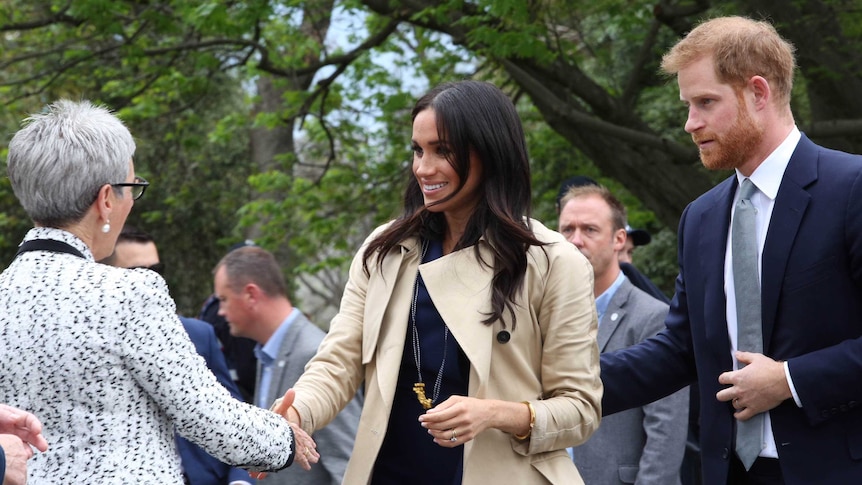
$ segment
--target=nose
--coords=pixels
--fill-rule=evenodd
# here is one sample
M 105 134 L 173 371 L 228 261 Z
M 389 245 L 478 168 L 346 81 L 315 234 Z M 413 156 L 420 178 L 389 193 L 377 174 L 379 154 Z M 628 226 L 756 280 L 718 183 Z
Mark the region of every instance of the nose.
M 688 113 L 688 117 L 684 128 L 687 133 L 692 133 L 700 129 L 704 126 L 703 122 L 701 118 L 693 107 L 689 107 Z
M 576 229 L 577 230 L 573 230 L 567 239 L 574 245 L 579 249 L 583 247 L 583 241 L 580 234 L 580 231 Z
M 418 178 L 425 177 L 429 176 L 433 174 L 434 170 L 433 164 L 428 162 L 427 157 L 421 157 L 415 155 L 413 161 L 413 172 Z

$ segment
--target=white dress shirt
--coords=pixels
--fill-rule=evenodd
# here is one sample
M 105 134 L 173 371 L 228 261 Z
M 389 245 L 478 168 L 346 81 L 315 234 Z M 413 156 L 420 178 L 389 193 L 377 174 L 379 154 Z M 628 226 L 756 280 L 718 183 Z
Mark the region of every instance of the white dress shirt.
M 755 170 L 749 178 L 758 190 L 750 199 L 756 210 L 756 230 L 758 246 L 758 275 L 762 269 L 762 254 L 774 205 L 783 176 L 793 152 L 801 137 L 799 130 L 795 126 L 786 138 Z M 731 355 L 736 370 L 737 362 L 734 354 L 737 349 L 737 319 L 734 281 L 732 267 L 731 234 L 728 230 L 724 270 L 725 291 L 727 304 L 726 309 L 726 316 L 731 347 Z M 763 447 L 760 456 L 778 458 L 777 449 L 772 431 L 770 415 L 767 411 L 764 418 Z M 735 213 L 735 207 L 739 197 L 739 190 L 736 191 L 732 205 L 732 218 Z M 795 398 L 795 393 L 786 363 L 785 364 L 785 373 Z M 737 170 L 738 186 L 746 178 Z

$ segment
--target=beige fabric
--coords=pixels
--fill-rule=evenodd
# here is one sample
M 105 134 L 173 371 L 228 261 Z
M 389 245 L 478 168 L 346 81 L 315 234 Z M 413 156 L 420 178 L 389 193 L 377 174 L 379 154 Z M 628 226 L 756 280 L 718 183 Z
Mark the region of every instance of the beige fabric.
M 517 325 L 514 331 L 506 313 L 506 326 L 512 337 L 506 345 L 496 341 L 503 324 L 484 325 L 480 322 L 490 307 L 491 272 L 476 259 L 474 247 L 452 253 L 420 266 L 421 274 L 436 307 L 470 361 L 469 397 L 516 401 L 530 400 L 536 409 L 536 422 L 530 439 L 520 443 L 510 435 L 494 429 L 487 430 L 465 445 L 464 484 L 495 483 L 547 483 L 576 484 L 583 483 L 564 448 L 584 442 L 599 425 L 602 390 L 596 341 L 597 319 L 593 295 L 592 267 L 574 246 L 536 221 L 531 221 L 537 238 L 550 244 L 529 249 L 526 279 L 516 310 Z M 352 397 L 364 379 L 366 383 L 366 397 L 353 454 L 344 481 L 351 484 L 367 483 L 385 434 L 406 335 L 411 291 L 419 259 L 418 241 L 412 239 L 386 257 L 381 269 L 372 257 L 369 277 L 362 269 L 362 250 L 354 259 L 339 312 L 319 350 L 296 385 L 296 405 L 307 431 L 325 426 Z M 488 243 L 479 241 L 484 261 L 493 261 Z

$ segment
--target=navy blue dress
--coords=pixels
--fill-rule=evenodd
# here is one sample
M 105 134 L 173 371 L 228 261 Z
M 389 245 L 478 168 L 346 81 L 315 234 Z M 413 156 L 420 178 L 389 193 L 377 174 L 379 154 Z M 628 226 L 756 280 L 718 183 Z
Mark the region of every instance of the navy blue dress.
M 371 483 L 375 485 L 430 484 L 461 485 L 463 466 L 463 446 L 444 448 L 434 443 L 433 438 L 420 424 L 418 419 L 425 411 L 413 390 L 413 386 L 418 377 L 414 355 L 411 315 L 408 314 L 407 336 L 401 360 L 399 376 L 386 435 L 374 467 Z M 444 354 L 444 323 L 429 295 L 421 278 L 417 273 L 418 287 L 415 319 L 420 341 L 422 379 L 427 397 L 432 398 L 437 377 Z M 438 405 L 453 395 L 466 395 L 468 390 L 468 377 L 469 363 L 450 331 L 445 341 L 446 359 L 439 394 L 432 404 Z M 432 261 L 442 256 L 442 241 L 430 241 L 423 262 Z

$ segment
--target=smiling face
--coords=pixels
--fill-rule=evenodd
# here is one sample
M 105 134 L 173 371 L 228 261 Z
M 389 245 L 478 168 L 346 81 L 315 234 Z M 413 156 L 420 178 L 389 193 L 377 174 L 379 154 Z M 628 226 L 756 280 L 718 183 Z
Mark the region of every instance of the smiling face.
M 478 198 L 482 167 L 477 157 L 471 154 L 469 175 L 463 186 L 459 176 L 449 160 L 452 156 L 451 149 L 438 135 L 436 115 L 432 109 L 426 109 L 417 114 L 414 120 L 412 140 L 413 154 L 412 170 L 423 195 L 426 208 L 432 212 L 443 212 L 451 225 L 455 221 L 466 223 L 475 208 Z
M 765 129 L 754 119 L 746 97 L 749 93 L 747 86 L 735 89 L 732 85 L 720 83 L 715 73 L 714 62 L 710 56 L 706 56 L 680 69 L 678 76 L 680 97 L 688 106 L 688 118 L 685 125 L 686 132 L 690 133 L 699 151 L 702 162 L 707 169 L 714 170 L 742 169 L 744 167 L 758 164 L 761 159 L 757 149 L 763 142 Z

